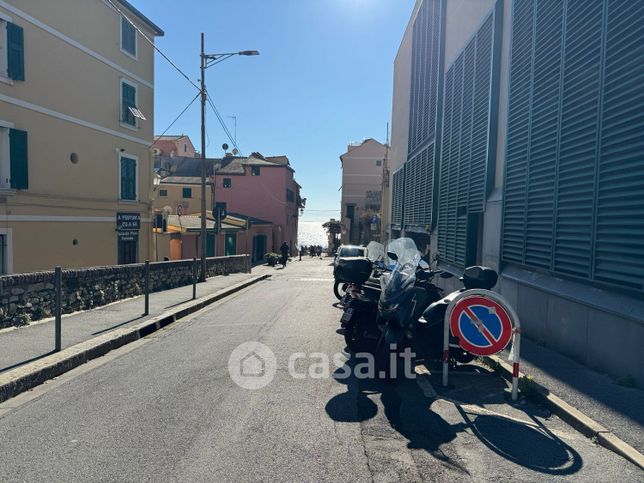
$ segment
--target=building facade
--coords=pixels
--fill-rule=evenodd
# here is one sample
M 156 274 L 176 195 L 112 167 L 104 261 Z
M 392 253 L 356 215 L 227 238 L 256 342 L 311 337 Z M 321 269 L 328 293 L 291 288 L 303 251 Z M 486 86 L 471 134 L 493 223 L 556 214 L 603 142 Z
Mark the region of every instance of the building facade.
M 156 156 L 172 158 L 176 156 L 181 156 L 191 158 L 197 157 L 195 148 L 188 135 L 171 135 L 155 136 L 153 147 L 153 154 Z M 154 166 L 157 168 L 165 168 L 165 166 Z M 156 158 L 160 160 L 163 158 Z
M 380 236 L 380 223 L 382 203 L 383 171 L 385 167 L 388 150 L 387 146 L 373 139 L 367 139 L 361 142 L 349 144 L 345 153 L 340 156 L 342 171 L 341 220 L 343 224 L 341 239 L 342 244 L 357 244 L 366 243 Z
M 126 17 L 121 16 L 109 2 L 98 0 L 64 0 L 53 2 L 30 0 L 1 0 L 0 7 L 0 221 L 1 270 L 5 273 L 50 269 L 54 266 L 73 267 L 135 262 L 147 258 L 150 252 L 150 221 L 152 173 L 149 147 L 153 140 L 154 50 L 143 38 L 141 32 L 151 39 L 164 33 L 127 2 L 120 0 L 113 3 Z
M 644 81 L 644 6 L 643 2 L 511 0 L 419 0 L 411 20 L 411 42 L 402 42 L 397 58 L 409 58 L 412 62 L 396 64 L 398 79 L 410 75 L 410 84 L 394 84 L 394 119 L 392 146 L 408 143 L 407 161 L 393 173 L 391 186 L 392 212 L 390 232 L 414 237 L 423 250 L 428 246 L 443 268 L 458 274 L 467 265 L 482 263 L 500 271 L 499 291 L 517 308 L 525 335 L 585 364 L 618 377 L 630 375 L 644 385 L 644 354 L 637 348 L 644 335 L 644 209 Z M 401 103 L 409 105 L 408 133 L 395 127 Z M 404 89 L 411 91 L 405 102 Z

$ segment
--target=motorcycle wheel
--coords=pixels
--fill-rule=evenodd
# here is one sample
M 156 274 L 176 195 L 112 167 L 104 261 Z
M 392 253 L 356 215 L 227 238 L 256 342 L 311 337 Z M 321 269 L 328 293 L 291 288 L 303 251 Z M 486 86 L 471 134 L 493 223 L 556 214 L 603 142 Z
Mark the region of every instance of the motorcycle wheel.
M 458 363 L 462 364 L 466 364 L 472 362 L 476 357 L 476 356 L 468 352 L 464 351 L 458 351 L 457 353 L 452 355 L 452 356 Z
M 403 375 L 404 365 L 400 357 L 395 357 L 392 362 L 391 356 L 392 352 L 389 347 L 386 341 L 383 332 L 383 334 L 379 340 L 374 354 L 375 370 L 375 378 L 384 381 L 394 381 Z
M 344 336 L 346 345 L 353 354 L 364 353 L 374 354 L 376 351 L 378 342 L 377 339 L 369 339 L 368 328 L 366 325 L 370 322 L 360 318 L 355 322 L 350 322 L 345 328 Z
M 335 295 L 338 300 L 342 300 L 343 296 L 346 291 L 348 284 L 344 282 L 339 281 L 335 281 L 333 290 Z

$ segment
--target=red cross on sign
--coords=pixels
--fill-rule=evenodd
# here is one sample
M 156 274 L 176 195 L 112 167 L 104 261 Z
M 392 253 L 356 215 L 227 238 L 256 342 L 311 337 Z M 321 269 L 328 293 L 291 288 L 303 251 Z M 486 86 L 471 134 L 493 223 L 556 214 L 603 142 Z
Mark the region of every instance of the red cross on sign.
M 461 347 L 465 350 L 475 355 L 482 356 L 495 354 L 503 350 L 511 339 L 513 326 L 507 310 L 497 301 L 478 294 L 465 297 L 458 301 L 452 310 L 448 320 L 452 334 L 457 338 Z

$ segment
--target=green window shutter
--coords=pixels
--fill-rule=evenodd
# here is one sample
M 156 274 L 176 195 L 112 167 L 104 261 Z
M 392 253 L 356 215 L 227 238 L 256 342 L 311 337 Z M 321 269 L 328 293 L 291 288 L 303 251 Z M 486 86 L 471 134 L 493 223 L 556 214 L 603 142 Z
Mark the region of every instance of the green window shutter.
M 27 132 L 10 128 L 9 134 L 10 152 L 10 186 L 14 189 L 28 189 L 28 137 Z
M 127 52 L 136 57 L 136 31 L 132 25 L 123 17 L 121 19 L 122 26 L 121 31 L 122 36 L 121 40 L 122 44 L 122 49 Z
M 21 81 L 25 81 L 24 52 L 24 35 L 23 28 L 12 23 L 7 23 L 7 43 L 8 51 L 7 55 L 8 63 L 8 67 L 7 72 L 10 79 Z
M 136 124 L 136 119 L 133 114 L 129 111 L 128 107 L 136 107 L 136 89 L 132 86 L 124 82 L 122 84 L 122 121 L 133 126 Z
M 136 160 L 124 157 L 121 160 L 121 199 L 126 200 L 136 200 Z

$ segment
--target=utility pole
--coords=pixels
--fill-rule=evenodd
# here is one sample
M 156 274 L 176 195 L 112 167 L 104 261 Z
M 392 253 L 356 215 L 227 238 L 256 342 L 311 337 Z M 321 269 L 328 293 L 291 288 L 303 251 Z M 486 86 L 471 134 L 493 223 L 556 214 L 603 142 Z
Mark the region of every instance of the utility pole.
M 201 63 L 201 152 L 201 223 L 200 235 L 201 241 L 200 249 L 201 267 L 199 279 L 203 283 L 206 279 L 207 266 L 206 251 L 207 240 L 206 223 L 206 129 L 205 125 L 206 111 L 206 102 L 207 100 L 205 86 L 205 81 L 206 59 L 204 49 L 204 34 L 202 31 L 201 36 L 201 53 L 200 57 Z M 213 201 L 214 199 L 214 190 L 213 192 Z

